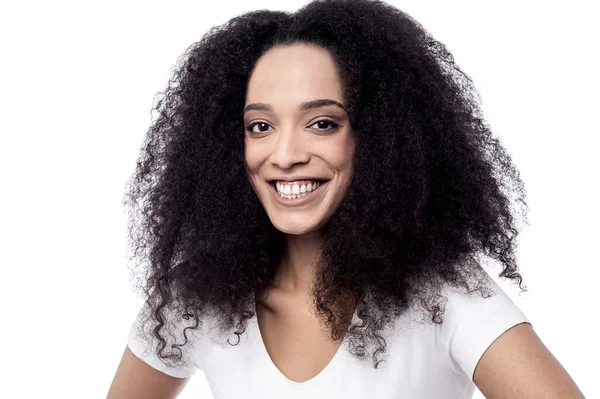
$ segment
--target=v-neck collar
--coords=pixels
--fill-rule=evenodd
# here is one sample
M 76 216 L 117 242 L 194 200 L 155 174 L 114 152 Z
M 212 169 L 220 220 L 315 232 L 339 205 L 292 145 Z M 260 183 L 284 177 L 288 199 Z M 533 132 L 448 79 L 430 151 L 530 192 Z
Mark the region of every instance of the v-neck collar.
M 265 366 L 271 376 L 282 381 L 287 386 L 293 390 L 303 390 L 312 388 L 318 386 L 324 381 L 329 380 L 332 375 L 340 370 L 339 364 L 346 350 L 345 346 L 347 342 L 348 336 L 347 332 L 333 357 L 321 372 L 306 381 L 298 382 L 291 380 L 282 373 L 273 362 L 268 352 L 261 333 L 258 322 L 258 316 L 256 310 L 256 302 L 254 302 L 254 316 L 251 320 L 249 331 L 251 338 L 258 352 L 259 359 Z M 356 308 L 352 320 L 356 319 Z

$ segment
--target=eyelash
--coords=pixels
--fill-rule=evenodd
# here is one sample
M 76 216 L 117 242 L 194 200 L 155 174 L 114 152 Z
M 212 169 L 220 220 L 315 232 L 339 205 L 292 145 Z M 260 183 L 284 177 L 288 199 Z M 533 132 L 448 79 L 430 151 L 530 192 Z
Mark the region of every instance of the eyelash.
M 315 121 L 311 126 L 320 122 L 327 122 L 330 126 L 334 126 L 332 128 L 328 129 L 316 129 L 318 130 L 328 132 L 333 132 L 338 130 L 341 126 L 341 125 L 332 121 L 328 119 L 320 119 L 322 120 Z M 268 125 L 267 123 L 263 122 L 254 122 L 246 127 L 245 130 L 249 132 L 252 135 L 261 133 L 265 133 L 267 131 L 257 132 L 252 131 L 253 127 L 258 124 L 263 124 Z

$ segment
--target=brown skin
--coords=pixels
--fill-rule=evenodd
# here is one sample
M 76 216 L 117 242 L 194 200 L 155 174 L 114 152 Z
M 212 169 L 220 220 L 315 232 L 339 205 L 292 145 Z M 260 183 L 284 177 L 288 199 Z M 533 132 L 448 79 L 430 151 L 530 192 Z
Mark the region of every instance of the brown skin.
M 322 321 L 316 315 L 310 298 L 306 296 L 290 294 L 276 288 L 267 291 L 269 295 L 257 299 L 256 311 L 261 337 L 271 361 L 281 374 L 290 380 L 300 383 L 312 379 L 322 372 L 340 349 L 342 340 L 333 341 L 328 330 L 324 329 Z M 356 306 L 356 300 L 348 300 L 352 304 L 344 318 L 347 329 L 350 325 L 352 314 Z
M 189 380 L 189 378 L 178 378 L 170 376 L 155 369 L 138 358 L 126 347 L 107 395 L 107 399 L 175 399 L 183 389 Z

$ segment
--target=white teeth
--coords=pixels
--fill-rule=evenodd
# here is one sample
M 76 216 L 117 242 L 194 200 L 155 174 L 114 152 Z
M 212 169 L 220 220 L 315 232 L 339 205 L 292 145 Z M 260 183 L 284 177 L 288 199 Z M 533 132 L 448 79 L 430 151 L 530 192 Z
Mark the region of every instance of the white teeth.
M 291 199 L 301 198 L 305 196 L 316 189 L 320 184 L 320 182 L 316 182 L 307 184 L 295 184 L 291 185 L 287 184 L 283 184 L 279 182 L 275 183 L 278 193 L 282 198 Z

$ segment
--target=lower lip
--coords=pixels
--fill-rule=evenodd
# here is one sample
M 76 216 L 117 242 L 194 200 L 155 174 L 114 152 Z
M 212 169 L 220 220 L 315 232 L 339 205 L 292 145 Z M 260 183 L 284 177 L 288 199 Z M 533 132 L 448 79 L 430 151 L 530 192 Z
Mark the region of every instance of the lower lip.
M 321 182 L 317 188 L 309 193 L 305 196 L 301 198 L 292 199 L 288 199 L 281 197 L 277 191 L 276 187 L 272 183 L 267 183 L 270 187 L 270 189 L 277 202 L 283 205 L 291 207 L 301 206 L 311 201 L 317 197 L 322 190 L 323 187 L 327 185 L 329 181 L 324 181 L 326 182 Z

